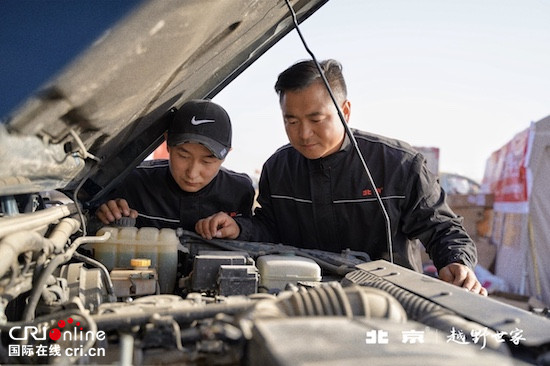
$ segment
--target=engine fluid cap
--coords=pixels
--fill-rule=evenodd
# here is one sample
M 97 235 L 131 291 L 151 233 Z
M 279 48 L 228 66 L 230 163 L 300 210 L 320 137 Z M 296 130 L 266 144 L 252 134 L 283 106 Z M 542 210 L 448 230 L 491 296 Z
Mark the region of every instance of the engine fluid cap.
M 130 261 L 130 263 L 131 267 L 135 268 L 140 267 L 148 267 L 151 265 L 151 261 L 150 259 L 142 258 L 132 258 Z
M 114 225 L 114 226 L 119 227 L 134 227 L 136 223 L 136 219 L 131 217 L 120 217 L 122 218 L 115 220 Z

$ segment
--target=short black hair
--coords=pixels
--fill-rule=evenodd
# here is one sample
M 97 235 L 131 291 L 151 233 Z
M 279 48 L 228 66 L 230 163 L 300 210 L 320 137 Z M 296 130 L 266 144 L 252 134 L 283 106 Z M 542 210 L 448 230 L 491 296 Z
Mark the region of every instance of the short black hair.
M 279 75 L 275 86 L 275 90 L 279 96 L 279 98 L 283 98 L 285 91 L 297 91 L 308 87 L 314 83 L 322 81 L 318 68 L 313 60 L 304 60 L 296 63 L 288 68 Z M 337 61 L 333 59 L 328 59 L 320 62 L 321 67 L 328 82 L 336 98 L 342 101 L 347 99 L 347 89 L 342 70 L 342 65 Z

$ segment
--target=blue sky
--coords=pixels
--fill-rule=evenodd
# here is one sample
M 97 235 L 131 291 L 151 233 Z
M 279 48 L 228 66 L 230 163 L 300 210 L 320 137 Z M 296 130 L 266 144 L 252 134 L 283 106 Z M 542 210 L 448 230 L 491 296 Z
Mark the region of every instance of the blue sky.
M 331 0 L 301 26 L 310 47 L 319 59 L 336 58 L 343 63 L 352 107 L 350 126 L 406 141 L 417 146 L 440 147 L 440 170 L 467 175 L 478 180 L 482 179 L 486 158 L 521 130 L 550 114 L 550 0 Z M 125 11 L 137 1 L 82 0 L 0 0 L 0 53 L 2 57 L 0 112 L 2 116 L 61 67 L 63 59 L 71 57 L 96 38 Z M 224 165 L 253 175 L 279 146 L 287 142 L 273 85 L 279 72 L 298 60 L 309 58 L 293 31 L 263 56 L 215 98 L 231 115 L 234 126 L 234 148 Z

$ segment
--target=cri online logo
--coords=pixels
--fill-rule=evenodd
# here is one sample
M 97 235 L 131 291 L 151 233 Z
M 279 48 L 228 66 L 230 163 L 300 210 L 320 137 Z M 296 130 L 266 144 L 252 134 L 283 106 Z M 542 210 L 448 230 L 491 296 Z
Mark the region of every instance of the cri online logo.
M 57 341 L 61 338 L 63 341 L 80 340 L 84 340 L 88 341 L 89 339 L 98 340 L 105 340 L 105 332 L 103 331 L 92 332 L 91 330 L 84 332 L 80 322 L 76 321 L 76 323 L 73 318 L 67 318 L 67 320 L 59 320 L 57 323 L 58 328 L 54 328 L 47 332 L 47 336 L 53 341 Z M 14 340 L 28 340 L 31 338 L 35 340 L 46 340 L 46 332 L 47 326 L 45 325 L 40 328 L 33 326 L 15 326 L 10 329 L 9 336 Z M 68 329 L 72 325 L 73 327 L 72 331 Z

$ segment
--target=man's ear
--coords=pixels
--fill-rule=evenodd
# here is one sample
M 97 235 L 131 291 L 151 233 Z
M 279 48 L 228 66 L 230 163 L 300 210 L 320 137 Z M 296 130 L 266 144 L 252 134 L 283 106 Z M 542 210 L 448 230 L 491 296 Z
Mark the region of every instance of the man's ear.
M 351 103 L 350 101 L 346 99 L 343 103 L 341 107 L 342 112 L 347 123 L 349 121 L 351 113 Z

